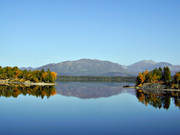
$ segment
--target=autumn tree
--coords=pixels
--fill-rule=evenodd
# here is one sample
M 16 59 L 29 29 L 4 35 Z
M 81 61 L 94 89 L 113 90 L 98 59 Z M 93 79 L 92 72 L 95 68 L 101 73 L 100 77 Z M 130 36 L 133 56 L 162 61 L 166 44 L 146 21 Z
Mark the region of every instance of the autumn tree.
M 179 72 L 174 75 L 174 79 L 175 83 L 180 83 L 180 72 Z
M 145 82 L 148 82 L 153 83 L 158 82 L 162 80 L 162 70 L 160 67 L 159 69 L 157 68 L 148 73 L 146 80 L 148 80 Z
M 136 79 L 136 85 L 141 86 L 146 80 L 148 73 L 149 73 L 147 69 L 146 71 L 145 71 L 142 73 L 140 72 Z
M 5 68 L 0 67 L 0 79 L 7 79 L 18 80 L 16 79 L 23 81 L 30 80 L 28 81 L 37 82 L 51 82 L 51 83 L 55 82 L 57 74 L 55 72 L 51 72 L 48 68 L 48 71 L 44 71 L 44 69 L 40 70 L 42 71 L 36 70 L 32 70 L 34 71 L 28 70 L 21 70 L 17 67 L 3 67 Z
M 164 67 L 163 71 L 162 68 L 156 68 L 153 70 L 149 72 L 147 70 L 142 73 L 140 72 L 137 77 L 136 81 L 136 85 L 140 86 L 144 83 L 155 83 L 164 82 L 168 84 L 170 83 L 171 79 L 171 73 L 169 67 Z M 178 79 L 178 75 L 177 73 L 176 80 Z
M 51 72 L 52 79 L 52 83 L 53 81 L 54 83 L 57 78 L 57 73 L 55 72 Z

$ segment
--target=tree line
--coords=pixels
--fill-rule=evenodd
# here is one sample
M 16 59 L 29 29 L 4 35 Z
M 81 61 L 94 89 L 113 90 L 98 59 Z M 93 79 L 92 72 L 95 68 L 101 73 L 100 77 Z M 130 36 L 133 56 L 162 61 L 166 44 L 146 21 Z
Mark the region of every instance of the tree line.
M 164 67 L 163 70 L 160 66 L 160 68 L 157 68 L 149 72 L 148 70 L 139 73 L 136 79 L 136 84 L 137 86 L 141 86 L 145 83 L 160 83 L 165 84 L 174 88 L 179 88 L 180 80 L 180 72 L 177 73 L 173 76 L 171 76 L 171 72 L 169 68 L 170 67 Z
M 36 82 L 41 82 L 50 83 L 54 83 L 57 77 L 57 74 L 54 72 L 52 72 L 48 69 L 46 72 L 44 69 L 40 70 L 32 70 L 34 71 L 28 70 L 22 70 L 17 67 L 3 67 L 5 68 L 0 67 L 0 79 L 3 80 L 9 79 L 12 80 L 17 80 L 23 82 L 29 80 L 27 81 Z
M 57 79 L 60 81 L 71 81 L 84 82 L 82 81 L 87 82 L 135 82 L 136 78 L 134 77 L 124 77 L 116 76 L 112 77 L 100 76 L 61 76 Z

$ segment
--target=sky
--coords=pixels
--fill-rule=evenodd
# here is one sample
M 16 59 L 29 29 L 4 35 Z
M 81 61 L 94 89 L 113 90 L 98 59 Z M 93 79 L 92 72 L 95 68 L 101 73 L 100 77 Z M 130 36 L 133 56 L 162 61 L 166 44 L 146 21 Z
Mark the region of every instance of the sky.
M 68 60 L 75 60 L 85 58 L 107 60 L 124 65 L 128 65 L 141 60 L 153 60 L 158 62 L 162 61 L 169 62 L 180 66 L 180 0 L 0 0 L 0 65 L 3 66 L 36 67 L 50 63 L 56 63 Z

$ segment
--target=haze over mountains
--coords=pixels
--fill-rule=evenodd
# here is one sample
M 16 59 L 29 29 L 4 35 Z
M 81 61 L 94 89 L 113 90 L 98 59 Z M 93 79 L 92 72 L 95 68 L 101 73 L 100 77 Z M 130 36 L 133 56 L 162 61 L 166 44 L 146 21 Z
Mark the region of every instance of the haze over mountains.
M 45 65 L 37 68 L 35 69 L 46 69 L 44 70 L 50 69 L 50 70 L 58 73 L 58 75 L 62 75 L 81 76 L 134 76 L 143 71 L 147 69 L 148 70 L 152 70 L 152 69 L 161 67 L 168 66 L 171 70 L 173 74 L 176 72 L 180 71 L 180 65 L 173 65 L 169 63 L 165 62 L 155 62 L 151 60 L 146 60 L 140 61 L 131 65 L 127 66 L 122 65 L 108 61 L 104 61 L 95 59 L 79 59 L 81 60 L 70 61 L 66 61 L 58 63 Z M 26 68 L 29 69 L 33 69 L 30 67 Z

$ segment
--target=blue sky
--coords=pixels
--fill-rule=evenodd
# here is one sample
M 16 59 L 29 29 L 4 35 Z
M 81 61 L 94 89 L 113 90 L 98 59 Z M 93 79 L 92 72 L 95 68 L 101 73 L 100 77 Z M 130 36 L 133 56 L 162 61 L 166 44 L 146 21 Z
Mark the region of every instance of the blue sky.
M 14 0 L 0 0 L 0 46 L 1 50 L 0 55 L 0 66 L 30 66 L 35 67 L 50 63 L 55 63 L 67 60 L 75 60 L 85 58 L 108 60 L 126 65 L 131 64 L 140 60 L 149 59 L 157 61 L 164 61 L 180 65 L 180 0 L 75 0 Z

